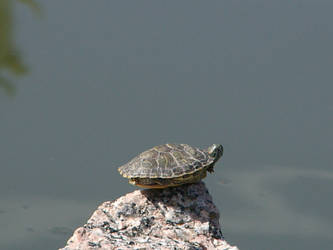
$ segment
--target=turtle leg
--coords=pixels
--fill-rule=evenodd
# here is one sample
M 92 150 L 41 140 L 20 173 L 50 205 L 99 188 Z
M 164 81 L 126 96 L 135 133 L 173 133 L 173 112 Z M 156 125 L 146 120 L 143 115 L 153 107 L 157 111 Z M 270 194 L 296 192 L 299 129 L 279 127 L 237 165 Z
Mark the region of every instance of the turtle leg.
M 207 170 L 209 173 L 213 173 L 214 171 L 214 164 L 210 164 L 212 165 L 208 166 Z

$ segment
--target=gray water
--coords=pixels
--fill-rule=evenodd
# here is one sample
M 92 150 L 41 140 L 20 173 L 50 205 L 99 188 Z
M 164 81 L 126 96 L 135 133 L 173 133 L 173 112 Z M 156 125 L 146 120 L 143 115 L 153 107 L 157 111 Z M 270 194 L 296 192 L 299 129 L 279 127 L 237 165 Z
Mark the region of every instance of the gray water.
M 200 147 L 206 147 L 213 143 L 221 143 L 225 149 L 223 159 L 217 164 L 215 173 L 204 180 L 221 214 L 222 230 L 227 241 L 243 249 L 333 249 L 333 172 L 332 168 L 333 110 L 333 49 L 333 2 L 321 0 L 313 1 L 104 1 L 50 1 L 40 1 L 35 5 L 24 5 L 17 1 L 1 0 L 0 27 L 8 27 L 1 35 L 0 121 L 0 249 L 55 249 L 63 246 L 75 228 L 82 226 L 101 202 L 114 199 L 135 189 L 117 173 L 117 167 L 125 163 L 137 154 L 153 146 L 169 142 L 185 143 Z M 16 64 L 5 67 L 8 44 L 19 53 Z

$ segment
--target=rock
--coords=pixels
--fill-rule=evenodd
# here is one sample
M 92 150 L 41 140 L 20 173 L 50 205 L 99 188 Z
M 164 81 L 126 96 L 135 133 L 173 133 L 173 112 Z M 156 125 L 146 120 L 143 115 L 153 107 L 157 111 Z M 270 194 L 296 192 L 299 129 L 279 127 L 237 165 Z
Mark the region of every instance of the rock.
M 76 249 L 94 249 L 98 248 L 107 249 L 186 249 L 190 250 L 209 249 L 219 249 L 238 250 L 238 248 L 230 246 L 223 238 L 220 228 L 219 221 L 219 213 L 210 196 L 203 182 L 199 183 L 164 189 L 157 189 L 137 190 L 119 198 L 113 202 L 108 201 L 99 206 L 85 225 L 75 230 L 74 234 L 68 241 L 66 247 L 62 248 L 63 250 Z

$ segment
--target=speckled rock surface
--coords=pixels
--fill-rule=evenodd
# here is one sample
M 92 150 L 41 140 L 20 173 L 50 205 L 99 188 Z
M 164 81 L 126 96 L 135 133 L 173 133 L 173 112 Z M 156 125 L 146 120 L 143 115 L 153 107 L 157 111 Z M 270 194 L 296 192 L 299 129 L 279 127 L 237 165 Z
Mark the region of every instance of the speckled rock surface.
M 221 249 L 236 250 L 239 248 L 230 246 L 223 238 L 220 228 L 219 221 L 219 213 L 210 196 L 203 182 L 195 184 L 185 185 L 178 187 L 156 190 L 151 189 L 145 190 L 138 190 L 121 197 L 112 202 L 108 201 L 99 206 L 85 225 L 75 230 L 73 236 L 68 240 L 67 244 L 63 249 L 135 249 L 186 249 L 190 250 L 209 249 Z

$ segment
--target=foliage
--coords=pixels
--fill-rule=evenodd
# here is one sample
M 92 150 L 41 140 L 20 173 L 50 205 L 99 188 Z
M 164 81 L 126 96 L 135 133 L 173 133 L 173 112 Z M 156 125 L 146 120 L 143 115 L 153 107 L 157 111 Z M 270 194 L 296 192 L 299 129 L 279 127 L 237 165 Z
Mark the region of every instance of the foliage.
M 16 47 L 14 42 L 13 33 L 13 8 L 14 0 L 0 0 L 0 33 L 1 31 L 0 40 L 0 87 L 9 95 L 14 95 L 16 89 L 13 83 L 4 76 L 3 77 L 4 73 L 9 73 L 18 76 L 24 75 L 28 72 L 27 67 L 23 62 L 19 51 Z M 24 4 L 30 7 L 33 11 L 39 15 L 41 13 L 39 5 L 35 1 L 31 0 L 18 0 L 16 1 Z

